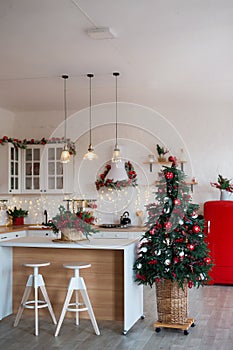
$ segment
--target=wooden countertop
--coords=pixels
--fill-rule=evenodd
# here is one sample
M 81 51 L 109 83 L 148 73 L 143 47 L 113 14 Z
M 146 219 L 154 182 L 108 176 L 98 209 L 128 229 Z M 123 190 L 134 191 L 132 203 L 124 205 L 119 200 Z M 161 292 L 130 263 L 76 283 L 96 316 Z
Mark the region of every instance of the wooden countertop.
M 29 230 L 39 230 L 37 231 L 46 230 L 51 230 L 51 228 L 41 225 L 36 225 L 30 224 L 28 225 L 22 225 L 0 226 L 0 234 L 5 234 L 11 232 L 15 232 Z M 104 228 L 97 226 L 99 225 L 94 225 L 94 228 L 99 231 L 106 232 L 145 232 L 147 228 L 145 227 L 147 226 L 140 227 L 142 226 L 133 226 L 118 228 Z

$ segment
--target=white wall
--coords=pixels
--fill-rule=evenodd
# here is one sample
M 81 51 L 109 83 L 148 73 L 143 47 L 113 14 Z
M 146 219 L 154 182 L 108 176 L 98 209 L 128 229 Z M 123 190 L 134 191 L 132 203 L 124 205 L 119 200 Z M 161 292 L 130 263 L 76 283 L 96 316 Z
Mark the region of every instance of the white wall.
M 153 173 L 149 173 L 149 165 L 143 164 L 148 158 L 148 154 L 156 152 L 156 142 L 164 145 L 175 155 L 179 157 L 181 148 L 183 148 L 187 162 L 184 169 L 189 178 L 195 176 L 199 184 L 194 187 L 193 201 L 202 205 L 205 201 L 219 199 L 219 192 L 210 186 L 210 181 L 215 181 L 219 173 L 233 179 L 232 153 L 233 145 L 232 130 L 233 123 L 232 106 L 227 104 L 219 106 L 217 101 L 199 104 L 176 101 L 172 104 L 166 104 L 164 100 L 160 105 L 160 114 L 152 109 L 134 104 L 119 103 L 118 114 L 119 123 L 118 128 L 119 143 L 121 147 L 124 158 L 133 162 L 138 173 L 140 195 L 136 192 L 131 198 L 132 218 L 136 224 L 137 218 L 135 214 L 136 208 L 140 209 L 146 200 L 153 200 L 154 187 L 150 186 L 157 177 L 158 166 L 154 167 Z M 67 134 L 76 144 L 78 153 L 75 159 L 75 178 L 74 197 L 82 195 L 97 197 L 101 195 L 95 191 L 94 181 L 97 175 L 101 172 L 104 165 L 110 159 L 115 140 L 115 104 L 109 103 L 93 107 L 92 116 L 93 127 L 92 142 L 100 158 L 95 162 L 83 162 L 82 157 L 87 149 L 89 142 L 88 130 L 89 126 L 89 113 L 88 108 L 71 115 L 68 120 Z M 64 131 L 63 114 L 54 111 L 40 113 L 30 112 L 17 114 L 16 116 L 0 113 L 2 134 L 21 138 L 48 138 L 52 136 L 61 137 Z M 110 213 L 107 213 L 107 220 L 117 221 L 125 206 L 112 209 L 109 202 L 108 205 Z M 103 222 L 105 215 L 100 214 L 100 218 Z M 107 203 L 104 198 L 102 205 Z M 125 201 L 123 196 L 120 201 Z

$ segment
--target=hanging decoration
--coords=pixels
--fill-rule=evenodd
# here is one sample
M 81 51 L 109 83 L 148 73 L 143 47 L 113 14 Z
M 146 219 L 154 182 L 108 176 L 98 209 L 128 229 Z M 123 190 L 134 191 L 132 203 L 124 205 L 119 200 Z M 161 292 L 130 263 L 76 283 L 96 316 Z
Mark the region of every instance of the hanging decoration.
M 25 139 L 21 140 L 16 138 L 6 136 L 2 136 L 4 137 L 0 138 L 0 144 L 3 145 L 7 144 L 8 143 L 12 143 L 15 148 L 26 149 L 28 145 L 42 145 L 58 143 L 64 143 L 64 138 L 56 138 L 46 139 L 43 137 L 42 139 L 38 140 L 36 140 L 33 138 L 29 140 Z M 68 139 L 67 140 L 67 145 L 70 155 L 76 155 L 76 151 L 74 142 L 73 142 Z
M 125 162 L 125 168 L 128 178 L 129 179 L 118 181 L 114 181 L 111 179 L 106 179 L 107 175 L 111 169 L 111 165 L 107 164 L 103 173 L 101 173 L 95 183 L 97 191 L 104 187 L 120 190 L 123 188 L 131 186 L 133 187 L 137 186 L 137 173 L 136 173 L 132 164 L 130 161 L 126 161 L 128 162 Z

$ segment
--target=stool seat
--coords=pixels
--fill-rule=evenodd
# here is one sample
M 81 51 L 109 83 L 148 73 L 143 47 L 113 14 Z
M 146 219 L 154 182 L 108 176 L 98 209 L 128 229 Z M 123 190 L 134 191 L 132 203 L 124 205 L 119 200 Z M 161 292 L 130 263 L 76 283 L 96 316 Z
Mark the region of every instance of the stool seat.
M 42 262 L 36 261 L 38 262 L 28 262 L 23 264 L 23 266 L 28 267 L 32 267 L 32 268 L 36 267 L 40 268 L 39 267 L 49 266 L 50 264 L 50 262 Z
M 91 264 L 83 262 L 72 262 L 70 263 L 65 263 L 63 264 L 64 268 L 71 269 L 82 269 L 91 267 Z
M 15 328 L 19 322 L 23 312 L 24 308 L 33 309 L 35 310 L 35 333 L 36 337 L 39 333 L 38 318 L 38 309 L 48 307 L 50 314 L 54 324 L 58 324 L 57 323 L 48 295 L 47 291 L 45 287 L 45 283 L 42 275 L 38 273 L 40 267 L 50 266 L 50 262 L 45 262 L 39 261 L 33 262 L 29 261 L 31 262 L 24 263 L 23 266 L 33 268 L 33 274 L 30 275 L 27 281 L 26 287 L 15 319 L 14 326 Z M 38 300 L 38 287 L 39 287 L 45 300 Z M 34 300 L 28 300 L 32 287 L 34 290 Z
M 67 263 L 64 263 L 63 266 L 65 268 L 74 270 L 74 276 L 70 280 L 66 297 L 63 306 L 60 317 L 55 334 L 55 336 L 58 336 L 62 324 L 67 311 L 74 312 L 76 313 L 76 325 L 80 324 L 79 323 L 79 312 L 83 311 L 87 311 L 91 320 L 94 329 L 96 334 L 100 336 L 100 333 L 94 314 L 89 298 L 84 280 L 82 277 L 79 277 L 79 270 L 91 267 L 91 263 L 79 262 L 71 262 Z M 84 303 L 80 303 L 78 299 L 78 293 L 80 290 Z M 75 292 L 75 302 L 70 303 L 74 290 Z

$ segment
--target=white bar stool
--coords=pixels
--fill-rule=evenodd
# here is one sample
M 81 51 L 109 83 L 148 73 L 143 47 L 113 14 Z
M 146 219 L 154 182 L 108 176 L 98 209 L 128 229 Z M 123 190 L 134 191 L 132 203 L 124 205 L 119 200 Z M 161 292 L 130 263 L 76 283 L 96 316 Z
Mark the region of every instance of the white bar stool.
M 50 302 L 42 275 L 38 273 L 39 271 L 39 267 L 49 266 L 51 262 L 38 262 L 34 263 L 26 263 L 22 266 L 31 267 L 34 269 L 34 273 L 29 276 L 23 296 L 16 317 L 14 324 L 14 328 L 17 326 L 22 315 L 24 308 L 33 309 L 35 310 L 35 333 L 36 337 L 39 333 L 38 326 L 38 309 L 48 307 L 50 314 L 54 324 L 57 324 L 57 322 Z M 38 300 L 38 288 L 40 288 L 44 298 L 44 300 Z M 34 288 L 34 300 L 28 300 L 30 293 L 32 288 Z
M 71 263 L 63 264 L 64 268 L 70 269 L 74 269 L 74 276 L 70 280 L 66 297 L 63 306 L 59 321 L 56 329 L 55 336 L 58 336 L 64 318 L 67 311 L 76 312 L 76 325 L 80 324 L 79 323 L 79 312 L 84 311 L 88 311 L 89 316 L 96 334 L 96 335 L 100 335 L 100 333 L 94 314 L 89 298 L 84 280 L 82 277 L 79 277 L 79 270 L 82 269 L 91 267 L 91 264 L 80 262 L 75 263 Z M 80 303 L 78 300 L 78 291 L 80 291 L 83 299 L 84 303 Z M 75 291 L 75 303 L 70 303 L 71 298 L 74 291 Z

